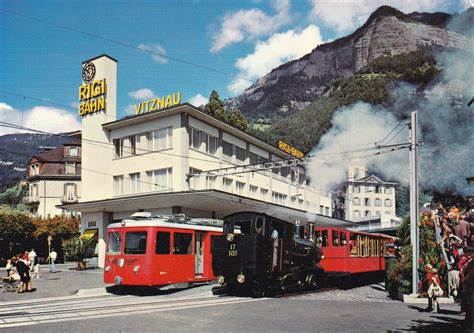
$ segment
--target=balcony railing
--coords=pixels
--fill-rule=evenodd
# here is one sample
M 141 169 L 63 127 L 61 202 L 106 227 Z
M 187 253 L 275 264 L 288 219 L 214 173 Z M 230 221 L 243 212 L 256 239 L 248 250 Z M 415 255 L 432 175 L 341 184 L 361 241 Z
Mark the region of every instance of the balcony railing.
M 40 199 L 41 198 L 37 195 L 33 195 L 35 196 L 27 196 L 23 197 L 23 203 L 27 204 L 38 203 L 39 203 Z
M 64 203 L 74 203 L 78 202 L 78 197 L 75 195 L 63 195 L 61 198 L 61 202 Z

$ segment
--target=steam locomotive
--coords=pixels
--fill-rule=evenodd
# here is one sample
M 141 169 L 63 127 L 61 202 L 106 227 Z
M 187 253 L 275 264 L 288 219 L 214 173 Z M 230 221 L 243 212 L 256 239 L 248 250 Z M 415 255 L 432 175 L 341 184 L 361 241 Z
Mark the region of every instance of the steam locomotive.
M 304 226 L 297 224 L 293 224 L 262 213 L 248 212 L 243 212 L 230 215 L 224 218 L 223 227 L 223 235 L 214 237 L 212 241 L 212 266 L 214 275 L 218 276 L 218 284 L 225 285 L 229 294 L 242 294 L 257 297 L 261 297 L 270 291 L 289 290 L 306 286 L 311 287 L 316 287 L 324 272 L 319 263 L 322 257 L 322 248 L 313 240 L 314 230 L 314 224 L 308 222 L 307 227 L 308 238 L 304 238 Z

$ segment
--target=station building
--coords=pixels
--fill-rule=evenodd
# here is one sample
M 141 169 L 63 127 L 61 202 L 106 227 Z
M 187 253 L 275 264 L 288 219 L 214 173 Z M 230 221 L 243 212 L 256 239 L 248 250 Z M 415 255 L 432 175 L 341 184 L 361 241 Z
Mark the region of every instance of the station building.
M 188 103 L 181 103 L 180 93 L 139 103 L 135 106 L 136 114 L 122 119 L 116 119 L 116 93 L 117 61 L 106 55 L 83 62 L 83 84 L 79 89 L 79 111 L 82 116 L 82 196 L 80 202 L 61 205 L 64 209 L 80 211 L 82 215 L 81 232 L 97 231 L 99 241 L 99 266 L 103 266 L 105 251 L 105 230 L 108 224 L 119 221 L 138 211 L 147 211 L 154 215 L 183 213 L 190 216 L 220 218 L 228 214 L 241 211 L 253 211 L 262 212 L 293 222 L 314 221 L 319 224 L 340 224 L 344 222 L 330 218 L 332 211 L 331 194 L 308 185 L 304 167 L 300 165 L 290 167 L 222 175 L 207 173 L 199 176 L 200 171 L 293 159 L 293 156 L 201 111 Z

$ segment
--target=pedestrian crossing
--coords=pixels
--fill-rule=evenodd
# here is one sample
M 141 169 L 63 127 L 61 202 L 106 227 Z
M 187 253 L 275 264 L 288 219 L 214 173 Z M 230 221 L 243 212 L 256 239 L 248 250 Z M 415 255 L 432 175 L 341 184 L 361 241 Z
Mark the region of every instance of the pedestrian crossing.
M 154 296 L 140 297 L 128 295 L 122 296 L 111 295 L 91 296 L 73 296 L 20 301 L 0 305 L 0 328 L 8 328 L 77 320 L 139 314 L 173 311 L 203 307 L 209 307 L 226 305 L 249 302 L 261 301 L 265 299 L 240 298 L 236 297 L 207 295 L 200 294 L 186 297 Z

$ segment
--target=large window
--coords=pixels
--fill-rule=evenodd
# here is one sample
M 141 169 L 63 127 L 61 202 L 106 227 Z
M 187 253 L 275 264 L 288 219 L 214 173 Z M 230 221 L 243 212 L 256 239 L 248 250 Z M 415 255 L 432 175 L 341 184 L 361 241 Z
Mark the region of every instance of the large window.
M 114 139 L 113 142 L 115 150 L 115 156 L 116 158 L 124 156 L 123 155 L 123 148 L 124 144 L 123 143 L 123 139 Z
M 322 247 L 327 247 L 328 245 L 328 232 L 327 230 L 323 230 L 322 233 Z
M 245 183 L 241 182 L 238 182 L 237 180 L 236 185 L 236 194 L 243 195 L 244 193 L 244 191 Z
M 124 176 L 122 175 L 118 175 L 120 176 L 114 176 L 113 179 L 114 183 L 113 192 L 114 190 L 114 195 L 120 195 L 124 194 L 123 186 Z
M 139 193 L 140 191 L 140 173 L 133 173 L 129 175 L 130 177 L 130 192 L 133 193 Z
M 107 253 L 112 254 L 120 254 L 121 252 L 122 235 L 118 232 L 109 232 L 108 235 L 108 244 Z
M 160 150 L 167 149 L 172 147 L 172 127 L 168 127 L 166 128 L 160 129 L 150 132 L 149 139 L 149 150 L 157 151 Z
M 257 164 L 258 162 L 258 155 L 254 153 L 250 152 L 249 153 L 249 163 L 252 164 Z
M 241 148 L 237 146 L 235 146 L 236 158 L 237 160 L 241 161 L 245 161 L 246 157 L 246 153 L 245 149 Z
M 173 253 L 176 254 L 192 254 L 192 234 L 188 233 L 174 233 L 174 249 Z
M 67 201 L 70 202 L 74 201 L 76 198 L 76 184 L 72 183 L 66 183 L 64 186 L 64 195 Z
M 391 199 L 385 199 L 385 207 L 391 207 L 392 206 Z
M 125 236 L 125 239 L 124 254 L 146 254 L 147 232 L 143 231 L 139 231 L 141 232 L 127 232 Z
M 381 205 L 381 199 L 379 198 L 375 198 L 374 206 L 380 207 Z
M 224 141 L 222 141 L 223 149 L 223 153 L 225 156 L 232 157 L 233 155 L 233 145 L 231 143 Z
M 167 168 L 165 169 L 161 169 L 149 171 L 147 172 L 149 187 L 149 191 L 172 191 L 172 168 Z
M 31 176 L 38 175 L 39 173 L 39 164 L 33 164 L 31 165 L 30 174 Z
M 340 232 L 340 246 L 346 246 L 347 242 L 346 237 L 346 233 L 344 232 Z
M 170 233 L 168 232 L 157 232 L 156 237 L 155 253 L 158 254 L 170 254 Z
M 217 147 L 217 138 L 203 132 L 201 133 L 202 139 L 202 143 L 203 151 L 204 151 L 209 154 L 213 155 L 216 153 Z
M 281 205 L 285 205 L 286 203 L 287 195 L 276 192 L 272 192 L 272 199 L 273 203 Z
M 366 206 L 370 206 L 371 205 L 370 198 L 366 198 L 364 199 L 365 205 Z
M 70 147 L 66 147 L 66 155 L 69 156 L 79 156 L 79 147 L 76 147 L 72 146 Z
M 359 206 L 360 204 L 360 198 L 358 197 L 354 197 L 353 202 L 355 206 Z
M 250 185 L 249 189 L 250 193 L 250 197 L 255 198 L 257 198 L 257 195 L 258 187 L 253 185 Z
M 233 180 L 229 178 L 223 177 L 223 190 L 228 192 L 232 192 L 232 186 Z
M 131 155 L 135 155 L 136 153 L 136 144 L 137 142 L 136 137 L 137 136 L 133 135 L 129 137 L 130 149 L 130 153 Z

